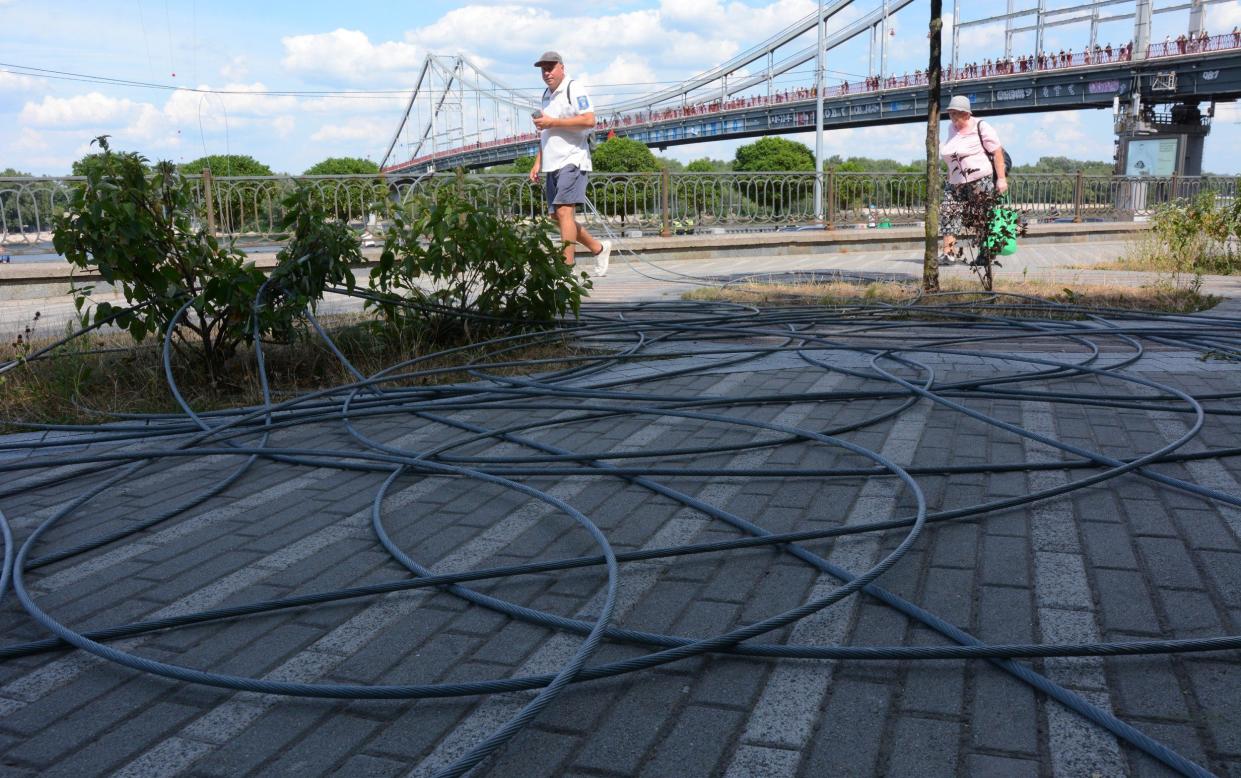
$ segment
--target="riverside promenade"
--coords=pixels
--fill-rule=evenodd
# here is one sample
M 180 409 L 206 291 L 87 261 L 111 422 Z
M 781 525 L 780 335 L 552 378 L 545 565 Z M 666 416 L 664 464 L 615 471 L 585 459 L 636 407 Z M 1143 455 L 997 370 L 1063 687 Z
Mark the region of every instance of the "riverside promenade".
M 584 664 L 592 669 L 777 618 L 809 603 L 821 603 L 740 645 L 567 686 L 471 776 L 1004 776 L 1241 775 L 1241 646 L 1205 652 L 1191 642 L 1241 635 L 1241 415 L 1241 363 L 1231 356 L 1241 330 L 1241 304 L 1231 299 L 1206 315 L 1031 325 L 998 321 L 933 322 L 817 310 L 759 314 L 677 301 L 683 289 L 753 273 L 916 276 L 919 256 L 897 251 L 614 262 L 585 308 L 585 342 L 608 354 L 633 347 L 632 356 L 528 382 L 492 377 L 430 393 L 359 396 L 346 425 L 341 397 L 288 409 L 266 438 L 258 428 L 204 440 L 186 418 L 121 423 L 108 433 L 0 437 L 0 507 L 20 545 L 45 526 L 26 556 L 25 596 L 75 632 L 415 577 L 542 562 L 550 569 L 441 587 L 319 602 L 104 640 L 127 656 L 212 674 L 177 678 L 82 651 L 56 650 L 0 660 L 0 774 L 164 776 L 436 776 L 531 705 L 538 687 L 476 694 L 458 684 L 557 674 L 578 656 L 598 619 L 615 629 Z M 1026 245 L 1001 272 L 1067 280 L 1098 272 L 1067 267 L 1114 259 L 1123 242 Z M 417 699 L 340 699 L 275 694 L 244 679 L 352 689 L 440 685 L 435 695 Z M 38 640 L 50 633 L 8 590 L 0 609 L 4 647 Z M 1039 657 L 1037 646 L 1145 644 L 1134 656 Z M 1036 646 L 1011 661 L 934 654 L 954 646 Z M 604 553 L 623 556 L 611 577 L 605 565 L 554 568 L 555 561 Z M 766 532 L 819 535 L 770 547 L 739 545 Z M 872 587 L 828 603 L 848 580 L 877 571 Z M 1104 474 L 1166 448 L 1168 455 L 1136 472 Z M 129 456 L 126 468 L 97 469 L 108 453 Z M 884 648 L 888 655 L 832 654 L 838 648 Z M 691 554 L 686 549 L 709 541 L 737 546 Z M 1231 279 L 1207 279 L 1207 290 L 1232 292 Z M 420 470 L 415 453 L 443 470 Z

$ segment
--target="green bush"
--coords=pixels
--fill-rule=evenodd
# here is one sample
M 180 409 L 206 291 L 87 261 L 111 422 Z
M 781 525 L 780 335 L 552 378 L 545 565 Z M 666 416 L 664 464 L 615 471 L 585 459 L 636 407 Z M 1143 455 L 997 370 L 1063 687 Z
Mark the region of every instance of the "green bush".
M 318 190 L 308 185 L 300 185 L 283 199 L 283 217 L 279 227 L 290 235 L 290 240 L 277 255 L 277 266 L 271 275 L 270 291 L 263 302 L 268 330 L 286 336 L 304 309 L 315 307 L 329 285 L 353 289 L 356 283 L 350 264 L 364 262 L 358 237 L 344 221 L 333 218 L 318 196 Z
M 578 315 L 583 292 L 592 286 L 583 273 L 579 276 L 563 264 L 561 250 L 549 236 L 550 226 L 545 219 L 518 223 L 468 199 L 464 175 L 459 175 L 455 186 L 438 186 L 412 198 L 407 208 L 394 211 L 379 263 L 371 272 L 370 287 L 386 299 L 369 305 L 376 307 L 396 332 L 419 343 L 442 345 L 547 325 L 569 313 Z
M 123 311 L 114 323 L 140 342 L 150 333 L 166 332 L 178 311 L 188 302 L 189 308 L 173 331 L 173 344 L 189 363 L 199 365 L 213 384 L 220 378 L 225 361 L 253 337 L 252 314 L 257 314 L 260 334 L 286 332 L 308 302 L 319 299 L 325 282 L 350 283 L 340 268 L 357 254 L 356 241 L 346 246 L 344 225 L 330 223 L 305 192 L 292 194 L 286 204 L 286 226 L 296 233 L 283 253 L 268 295 L 256 312 L 254 300 L 266 278 L 238 249 L 220 245 L 212 234 L 191 222 L 195 207 L 192 182 L 183 177 L 172 162 L 160 162 L 149 168 L 145 158 L 134 152 L 112 152 L 105 135 L 95 140 L 102 150 L 85 170 L 86 180 L 75 186 L 65 211 L 54 220 L 53 246 L 79 269 L 97 268 L 101 277 L 120 291 L 133 309 Z M 98 322 L 119 312 L 117 307 L 103 301 L 83 316 Z M 88 301 L 91 287 L 75 289 L 75 304 L 80 312 Z
M 1191 199 L 1184 199 L 1160 205 L 1151 216 L 1152 231 L 1166 253 L 1166 262 L 1174 272 L 1230 274 L 1240 269 L 1236 250 L 1232 239 L 1241 237 L 1241 201 L 1225 206 L 1218 201 L 1214 192 L 1203 192 Z

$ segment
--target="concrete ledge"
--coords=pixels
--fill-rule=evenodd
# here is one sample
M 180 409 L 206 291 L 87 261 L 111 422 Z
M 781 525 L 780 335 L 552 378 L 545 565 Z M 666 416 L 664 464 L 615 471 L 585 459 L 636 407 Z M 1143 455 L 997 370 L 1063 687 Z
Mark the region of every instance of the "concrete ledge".
M 831 231 L 766 232 L 719 235 L 696 234 L 664 238 L 656 237 L 628 238 L 621 241 L 621 245 L 634 252 L 664 259 L 711 259 L 729 256 L 770 256 L 920 249 L 923 244 L 924 232 L 920 226 L 885 229 L 864 229 L 844 228 Z M 1022 244 L 1073 243 L 1092 241 L 1114 241 L 1127 240 L 1149 228 L 1145 223 L 1118 222 L 1114 223 L 1051 223 L 1030 225 Z
M 701 260 L 733 257 L 786 256 L 863 252 L 919 250 L 923 244 L 923 231 L 920 226 L 885 229 L 853 229 L 741 233 L 717 235 L 705 234 L 620 239 L 619 245 L 634 252 L 663 260 Z M 111 288 L 97 272 L 80 270 L 65 262 L 39 262 L 0 265 L 0 301 L 61 296 L 69 293 L 71 285 L 94 285 L 98 293 L 107 293 Z M 1126 240 L 1149 228 L 1144 222 L 1031 224 L 1022 244 L 1071 243 Z M 250 257 L 259 268 L 275 267 L 275 252 L 252 253 Z M 379 257 L 379 248 L 364 249 L 364 257 L 373 261 Z M 361 265 L 355 270 L 364 271 L 368 265 Z

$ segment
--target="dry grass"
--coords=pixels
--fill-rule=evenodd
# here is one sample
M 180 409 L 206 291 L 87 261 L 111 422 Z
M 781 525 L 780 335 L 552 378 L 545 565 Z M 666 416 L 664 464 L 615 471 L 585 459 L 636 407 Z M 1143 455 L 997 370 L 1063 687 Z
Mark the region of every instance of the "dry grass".
M 1145 286 L 1125 286 L 1098 284 L 1066 284 L 1042 280 L 996 281 L 995 294 L 1018 295 L 1039 299 L 1026 301 L 1004 296 L 997 297 L 980 290 L 977 283 L 969 279 L 941 279 L 941 295 L 922 296 L 919 284 L 898 282 L 851 283 L 847 282 L 817 282 L 770 284 L 756 283 L 694 289 L 682 296 L 687 300 L 721 301 L 768 306 L 795 305 L 816 305 L 834 307 L 885 304 L 890 305 L 955 306 L 974 299 L 987 306 L 988 312 L 1025 314 L 1076 319 L 1080 314 L 1047 312 L 1040 301 L 1073 305 L 1078 307 L 1176 313 L 1187 313 L 1206 310 L 1217 304 L 1220 298 L 1202 294 L 1193 287 L 1181 287 L 1165 281 Z
M 1184 246 L 1173 248 L 1162 241 L 1152 232 L 1145 232 L 1127 243 L 1125 254 L 1114 260 L 1088 265 L 1076 266 L 1084 269 L 1153 272 L 1170 274 L 1174 280 L 1180 277 L 1191 277 L 1196 274 L 1229 275 L 1241 274 L 1241 265 L 1238 261 L 1238 247 L 1235 239 L 1223 244 L 1210 240 L 1206 235 L 1198 235 Z
M 0 433 L 20 431 L 15 421 L 51 424 L 92 424 L 107 420 L 108 414 L 181 413 L 166 382 L 159 345 L 150 342 L 135 348 L 127 334 L 87 335 L 57 350 L 54 358 L 26 362 L 0 375 Z M 266 344 L 264 348 L 270 385 L 276 400 L 307 392 L 348 384 L 356 379 L 312 332 L 288 344 Z M 226 377 L 216 385 L 205 384 L 182 360 L 174 360 L 173 371 L 180 390 L 195 411 L 206 411 L 261 403 L 261 388 L 252 348 L 231 359 Z M 497 353 L 479 347 L 424 361 L 402 372 L 440 370 L 445 371 L 401 381 L 399 385 L 427 385 L 476 380 L 463 366 L 473 362 L 502 362 L 561 358 L 596 353 L 575 347 L 566 337 Z M 366 376 L 416 356 L 413 347 L 378 335 L 371 321 L 353 317 L 326 317 L 325 323 L 345 355 Z M 57 340 L 35 332 L 21 344 L 0 343 L 0 363 L 34 351 Z M 493 368 L 488 371 L 503 375 L 528 374 L 566 368 L 581 363 L 553 362 L 545 364 Z

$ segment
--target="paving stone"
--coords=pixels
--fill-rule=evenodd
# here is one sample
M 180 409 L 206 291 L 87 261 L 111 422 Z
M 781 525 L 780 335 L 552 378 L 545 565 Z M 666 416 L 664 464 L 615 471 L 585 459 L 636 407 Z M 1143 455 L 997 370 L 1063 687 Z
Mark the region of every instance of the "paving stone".
M 1138 569 L 1137 559 L 1131 548 L 1128 531 L 1123 525 L 1094 522 L 1082 522 L 1080 527 L 1089 561 L 1093 566 L 1126 569 Z
M 894 723 L 891 751 L 888 755 L 887 769 L 882 773 L 891 778 L 903 776 L 954 775 L 957 771 L 957 756 L 961 725 L 954 722 L 903 716 Z
M 1030 601 L 1030 590 L 1005 587 L 986 586 L 980 588 L 978 626 L 977 636 L 988 642 L 999 643 L 1019 643 L 1033 641 L 1034 627 L 1034 616 Z
M 1180 755 L 1217 774 L 1228 774 L 1218 769 L 1220 763 L 1209 760 L 1202 748 L 1194 726 L 1186 724 L 1173 724 L 1161 722 L 1142 722 L 1138 727 L 1142 732 Z M 1179 774 L 1155 759 L 1133 747 L 1126 747 L 1127 755 L 1133 767 L 1133 775 L 1145 778 L 1169 778 Z
M 874 734 L 882 730 L 890 709 L 892 690 L 888 685 L 844 679 L 833 683 L 820 725 L 812 737 L 809 754 L 803 766 L 803 773 L 807 775 L 856 776 L 872 776 L 882 773 L 880 742 Z
M 1191 591 L 1159 590 L 1158 594 L 1169 626 L 1173 634 L 1179 637 L 1207 637 L 1225 634 L 1226 630 L 1212 600 L 1206 593 Z
M 144 748 L 154 743 L 192 717 L 197 712 L 192 708 L 164 703 L 158 703 L 144 710 L 101 737 L 94 739 L 85 747 L 70 756 L 58 758 L 53 765 L 49 765 L 43 774 L 49 776 L 75 777 L 94 773 L 103 774 L 111 767 L 119 765 Z
M 939 617 L 963 629 L 968 629 L 972 622 L 972 613 L 974 604 L 973 589 L 973 575 L 972 571 L 938 568 L 931 568 L 926 574 L 924 593 L 918 600 L 929 608 Z
M 671 717 L 680 701 L 686 696 L 682 690 L 683 682 L 676 676 L 649 676 L 632 682 L 632 687 L 613 705 L 610 713 L 601 724 L 597 735 L 589 740 L 572 760 L 575 767 L 633 775 L 637 772 L 651 746 L 657 741 L 664 722 Z
M 972 569 L 977 566 L 979 550 L 977 546 L 979 531 L 978 525 L 971 523 L 954 523 L 937 527 L 934 534 L 934 541 L 931 562 L 933 566 Z
M 989 534 L 984 538 L 981 561 L 981 583 L 1012 586 L 1028 586 L 1030 582 L 1030 563 L 1027 545 L 1024 538 Z
M 1125 571 L 1095 570 L 1094 574 L 1095 588 L 1101 606 L 1100 614 L 1104 630 L 1153 635 L 1159 634 L 1160 629 L 1146 584 L 1138 573 Z
M 98 668 L 95 672 L 120 675 L 127 678 L 126 683 L 110 691 L 105 698 L 95 700 L 55 723 L 8 752 L 5 757 L 27 765 L 45 768 L 63 760 L 82 747 L 144 707 L 152 703 L 165 692 L 169 684 L 165 682 L 151 682 L 128 670 L 109 666 Z
M 200 760 L 194 768 L 197 773 L 215 778 L 226 778 L 247 773 L 275 760 L 294 743 L 318 730 L 331 706 L 315 701 L 294 705 L 282 705 L 271 709 L 253 723 L 239 735 L 214 752 L 209 758 Z
M 1214 740 L 1219 751 L 1231 755 L 1241 755 L 1241 709 L 1235 703 L 1241 696 L 1241 672 L 1236 664 L 1206 661 L 1193 661 L 1184 663 L 1198 701 L 1209 714 L 1203 717 L 1203 722 Z
M 1169 510 L 1159 499 L 1133 500 L 1126 499 L 1122 501 L 1123 514 L 1127 517 L 1128 525 L 1135 535 L 1170 537 L 1175 537 L 1177 533 L 1169 515 Z
M 748 709 L 754 702 L 764 685 L 768 672 L 769 664 L 751 659 L 735 659 L 721 656 L 712 658 L 704 668 L 693 688 L 692 701 L 699 704 L 715 707 L 733 706 Z
M 577 744 L 573 736 L 553 733 L 534 727 L 526 727 L 492 759 L 487 762 L 484 769 L 477 771 L 479 775 L 488 775 L 500 778 L 525 778 L 561 774 L 562 766 Z
M 975 748 L 1033 755 L 1038 753 L 1038 709 L 1034 692 L 1026 685 L 1007 674 L 989 667 L 976 675 L 973 690 L 971 742 Z
M 1208 573 L 1221 597 L 1228 606 L 1234 608 L 1241 607 L 1241 553 L 1231 553 L 1203 551 L 1198 554 L 1203 560 Z
M 960 662 L 935 661 L 931 662 L 913 662 L 905 672 L 901 702 L 901 709 L 906 712 L 935 714 L 945 716 L 956 716 L 961 714 L 964 701 L 966 665 Z
M 1177 509 L 1173 511 L 1174 522 L 1191 548 L 1224 551 L 1238 551 L 1238 540 L 1214 511 Z
M 1146 571 L 1155 587 L 1185 588 L 1198 589 L 1202 588 L 1202 581 L 1189 554 L 1179 539 L 1165 538 L 1137 538 L 1136 544 L 1143 558 Z
M 995 778 L 1000 775 L 1009 778 L 1039 778 L 1039 761 L 981 754 L 970 754 L 966 759 L 966 766 L 965 775 L 971 778 Z
M 685 775 L 686 765 L 693 765 L 704 774 L 716 774 L 722 761 L 727 757 L 744 720 L 744 715 L 738 711 L 690 705 L 680 712 L 674 725 L 639 774 L 647 778 L 680 778 Z
M 352 778 L 356 776 L 367 778 L 393 778 L 409 771 L 409 765 L 403 762 L 371 756 L 363 754 L 359 754 L 349 757 L 332 775 L 338 778 Z
M 1151 656 L 1107 660 L 1112 669 L 1109 673 L 1116 707 L 1126 715 L 1171 719 L 1182 718 L 1189 714 L 1182 690 L 1174 672 L 1172 660 L 1167 657 Z

